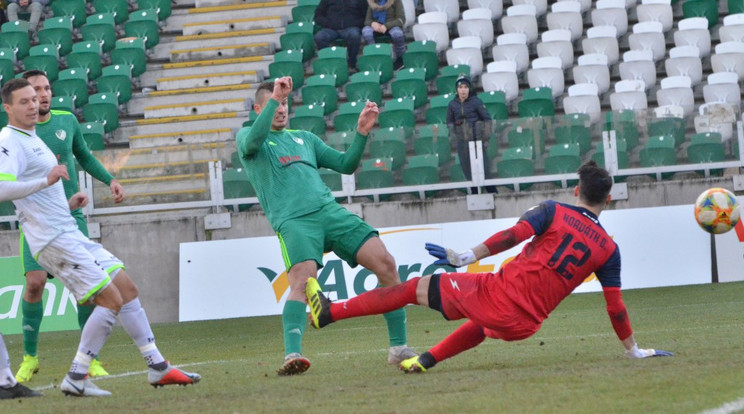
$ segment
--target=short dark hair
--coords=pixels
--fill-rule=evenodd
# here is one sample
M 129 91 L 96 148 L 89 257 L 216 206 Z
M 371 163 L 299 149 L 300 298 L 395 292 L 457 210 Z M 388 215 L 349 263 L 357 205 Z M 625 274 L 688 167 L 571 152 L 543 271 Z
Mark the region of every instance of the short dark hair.
M 256 91 L 254 101 L 260 107 L 268 101 L 268 97 L 273 93 L 274 85 L 274 81 L 267 81 L 261 83 Z
M 25 71 L 22 75 L 23 80 L 24 79 L 28 79 L 32 77 L 41 76 L 43 76 L 48 79 L 48 77 L 45 71 L 40 70 L 36 69 L 32 69 L 32 70 Z
M 600 205 L 604 203 L 613 185 L 613 181 L 608 172 L 603 168 L 599 167 L 593 159 L 585 163 L 578 168 L 580 196 L 584 201 L 591 205 Z
M 25 79 L 21 78 L 14 78 L 5 83 L 0 91 L 0 95 L 4 104 L 12 104 L 12 95 L 14 91 L 18 90 L 30 85 L 29 81 Z

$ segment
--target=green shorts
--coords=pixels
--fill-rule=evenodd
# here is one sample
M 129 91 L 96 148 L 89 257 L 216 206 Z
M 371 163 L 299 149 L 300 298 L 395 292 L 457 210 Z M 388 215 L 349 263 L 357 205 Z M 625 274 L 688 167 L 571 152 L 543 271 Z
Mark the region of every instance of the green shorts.
M 277 232 L 281 246 L 283 257 L 287 271 L 294 264 L 309 260 L 314 260 L 320 269 L 323 265 L 322 258 L 324 252 L 332 251 L 354 268 L 357 264 L 355 255 L 367 240 L 378 235 L 377 231 L 359 217 L 336 203 L 329 203 L 317 211 L 303 216 L 285 221 Z
M 31 271 L 46 270 L 36 262 L 21 229 L 20 236 L 20 244 L 21 254 L 23 261 L 23 275 Z M 77 223 L 79 230 L 88 238 L 88 231 L 87 222 L 80 208 L 71 212 Z M 52 275 L 48 275 L 49 279 L 53 277 Z

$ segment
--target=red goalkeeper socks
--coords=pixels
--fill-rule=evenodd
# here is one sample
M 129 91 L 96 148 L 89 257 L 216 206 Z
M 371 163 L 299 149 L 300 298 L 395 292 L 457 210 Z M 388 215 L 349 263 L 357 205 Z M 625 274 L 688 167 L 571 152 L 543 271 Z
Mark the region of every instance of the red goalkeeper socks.
M 400 308 L 408 304 L 417 304 L 416 289 L 420 278 L 415 278 L 398 285 L 387 287 L 383 287 L 375 289 L 343 302 L 335 302 L 331 304 L 331 315 L 333 321 L 360 316 L 386 313 Z

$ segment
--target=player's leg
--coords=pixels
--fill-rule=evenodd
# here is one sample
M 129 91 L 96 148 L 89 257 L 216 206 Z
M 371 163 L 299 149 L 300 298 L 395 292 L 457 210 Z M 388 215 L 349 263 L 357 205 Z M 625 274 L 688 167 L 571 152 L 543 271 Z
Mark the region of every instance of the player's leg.
M 10 368 L 10 360 L 8 352 L 1 334 L 0 335 L 0 399 L 6 399 L 41 396 L 41 394 L 26 387 L 15 380 Z
M 35 260 L 22 233 L 21 232 L 20 244 L 26 282 L 22 305 L 22 324 L 24 351 L 23 359 L 15 377 L 18 382 L 28 382 L 39 369 L 39 362 L 37 353 L 40 328 L 43 317 L 43 293 L 47 278 L 47 273 Z
M 278 371 L 279 376 L 299 374 L 307 370 L 310 365 L 309 360 L 302 356 L 301 345 L 306 323 L 306 305 L 304 291 L 305 284 L 309 277 L 314 277 L 317 271 L 318 265 L 314 260 L 306 260 L 292 266 L 288 273 L 290 291 L 284 307 L 282 315 L 283 333 L 285 349 L 285 361 Z
M 399 368 L 405 372 L 424 372 L 438 363 L 446 359 L 479 345 L 486 338 L 482 327 L 469 320 L 468 321 L 431 349 L 417 357 L 410 358 L 401 362 Z

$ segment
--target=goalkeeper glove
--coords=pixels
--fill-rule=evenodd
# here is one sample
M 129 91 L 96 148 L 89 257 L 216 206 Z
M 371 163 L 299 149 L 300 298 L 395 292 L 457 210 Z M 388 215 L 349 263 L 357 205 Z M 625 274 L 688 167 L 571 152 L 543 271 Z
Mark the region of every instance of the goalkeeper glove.
M 631 358 L 642 358 L 660 356 L 674 356 L 674 354 L 670 352 L 661 350 L 647 349 L 639 349 L 637 345 L 638 344 L 634 344 L 632 348 L 625 351 L 625 356 Z
M 433 263 L 439 265 L 449 265 L 454 267 L 458 267 L 474 263 L 476 260 L 475 256 L 472 250 L 468 250 L 464 252 L 457 253 L 451 249 L 430 243 L 426 243 L 425 247 L 431 255 L 439 259 Z

